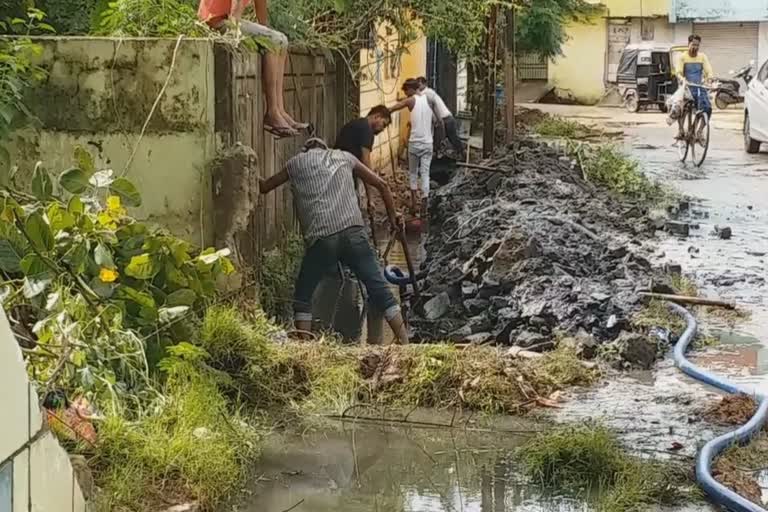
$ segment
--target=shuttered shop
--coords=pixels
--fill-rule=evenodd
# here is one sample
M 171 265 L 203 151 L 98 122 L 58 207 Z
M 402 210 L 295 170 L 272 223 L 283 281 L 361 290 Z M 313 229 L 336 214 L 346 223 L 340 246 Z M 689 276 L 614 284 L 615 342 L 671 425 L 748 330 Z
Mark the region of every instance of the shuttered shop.
M 759 23 L 709 23 L 707 24 L 694 24 L 694 32 L 702 36 L 702 51 L 708 56 L 716 76 L 727 76 L 729 71 L 737 69 L 748 64 L 750 60 L 757 60 Z

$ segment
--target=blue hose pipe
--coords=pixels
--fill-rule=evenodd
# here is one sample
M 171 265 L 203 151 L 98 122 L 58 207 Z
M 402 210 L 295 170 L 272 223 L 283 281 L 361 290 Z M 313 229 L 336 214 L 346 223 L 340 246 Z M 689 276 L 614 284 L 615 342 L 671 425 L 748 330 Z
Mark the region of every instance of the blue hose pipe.
M 410 275 L 405 274 L 399 267 L 392 265 L 387 265 L 384 270 L 384 278 L 391 284 L 399 286 L 405 286 L 409 284 L 412 284 L 413 280 Z M 424 273 L 416 273 L 416 279 L 420 280 L 424 278 Z
M 734 444 L 745 444 L 760 431 L 768 416 L 768 402 L 762 394 L 754 396 L 760 405 L 750 421 L 738 429 L 711 440 L 700 450 L 696 460 L 696 477 L 699 484 L 714 502 L 733 512 L 766 512 L 765 508 L 746 499 L 715 480 L 711 472 L 711 467 L 714 460 L 720 453 Z M 674 360 L 677 367 L 686 374 L 701 382 L 732 394 L 751 394 L 751 393 L 728 381 L 704 370 L 691 363 L 685 356 L 686 350 L 696 335 L 697 323 L 693 315 L 684 308 L 671 302 L 668 307 L 674 312 L 685 319 L 687 326 L 674 349 Z

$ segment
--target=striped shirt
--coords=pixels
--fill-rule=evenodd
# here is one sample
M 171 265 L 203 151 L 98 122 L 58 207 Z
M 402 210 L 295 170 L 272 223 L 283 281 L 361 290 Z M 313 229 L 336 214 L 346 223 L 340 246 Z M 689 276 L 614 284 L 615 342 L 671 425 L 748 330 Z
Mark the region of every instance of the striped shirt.
M 292 157 L 285 165 L 290 180 L 298 215 L 306 246 L 309 247 L 318 240 L 340 232 L 352 226 L 365 226 L 354 184 L 353 168 L 356 160 L 351 154 L 338 150 L 312 149 Z

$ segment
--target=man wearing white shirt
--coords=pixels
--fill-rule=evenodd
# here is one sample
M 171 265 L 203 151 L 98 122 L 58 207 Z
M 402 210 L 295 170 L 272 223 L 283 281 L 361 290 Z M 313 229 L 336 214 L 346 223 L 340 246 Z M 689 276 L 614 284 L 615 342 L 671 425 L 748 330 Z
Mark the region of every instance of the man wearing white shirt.
M 427 86 L 427 81 L 425 77 L 418 77 L 417 80 L 419 84 L 419 93 L 426 96 L 435 106 L 436 113 L 442 122 L 444 127 L 446 136 L 458 155 L 460 160 L 465 160 L 464 148 L 457 131 L 457 124 L 455 119 L 443 100 L 435 91 Z

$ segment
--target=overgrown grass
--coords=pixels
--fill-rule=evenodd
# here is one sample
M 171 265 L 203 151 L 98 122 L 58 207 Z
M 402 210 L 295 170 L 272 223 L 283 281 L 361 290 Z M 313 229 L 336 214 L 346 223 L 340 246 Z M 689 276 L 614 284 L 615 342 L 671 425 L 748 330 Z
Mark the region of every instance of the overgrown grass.
M 589 180 L 622 195 L 645 202 L 654 203 L 663 200 L 668 196 L 669 192 L 646 176 L 639 168 L 639 163 L 626 155 L 616 145 L 602 144 L 604 145 L 588 146 L 583 145 L 575 150 L 585 173 Z
M 571 489 L 577 492 L 588 492 L 599 491 L 595 509 L 601 512 L 629 512 L 642 510 L 651 505 L 672 505 L 679 502 L 683 496 L 681 488 L 689 483 L 684 473 L 669 464 L 643 460 L 630 456 L 620 445 L 615 435 L 602 426 L 594 424 L 559 427 L 533 438 L 521 449 L 520 457 L 526 472 L 534 480 L 546 486 Z
M 211 364 L 217 369 L 236 376 L 249 402 L 261 410 L 286 408 L 305 411 L 341 411 L 354 404 L 368 404 L 388 406 L 460 407 L 491 413 L 513 413 L 566 386 L 591 384 L 598 377 L 595 371 L 584 366 L 571 348 L 562 347 L 535 361 L 516 360 L 504 356 L 503 352 L 493 347 L 470 347 L 462 349 L 450 344 L 374 347 L 340 346 L 336 340 L 324 338 L 310 343 L 290 342 L 279 344 L 266 342 L 273 327 L 266 320 L 246 326 L 238 325 L 245 321 L 237 311 L 214 309 L 209 312 L 204 322 L 202 345 L 212 354 Z M 222 354 L 214 348 L 220 344 L 229 348 Z M 227 343 L 230 339 L 251 341 Z
M 567 138 L 568 139 L 580 137 L 591 132 L 591 129 L 581 123 L 557 116 L 546 116 L 537 123 L 534 127 L 534 132 L 543 137 Z
M 280 246 L 263 254 L 259 271 L 259 289 L 260 303 L 263 309 L 270 318 L 275 318 L 281 321 L 289 319 L 292 311 L 292 301 L 295 279 L 298 273 L 304 250 L 303 241 L 297 233 L 292 232 L 287 234 Z
M 214 378 L 197 372 L 186 372 L 169 380 L 166 398 L 136 421 L 129 421 L 117 414 L 110 415 L 99 429 L 99 442 L 93 462 L 99 492 L 96 499 L 97 510 L 114 512 L 156 510 L 161 503 L 195 501 L 205 508 L 217 503 L 238 490 L 246 477 L 248 464 L 257 451 L 258 435 L 256 429 L 247 425 L 223 396 Z

